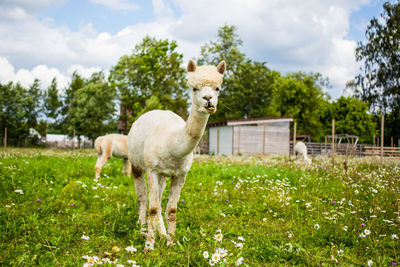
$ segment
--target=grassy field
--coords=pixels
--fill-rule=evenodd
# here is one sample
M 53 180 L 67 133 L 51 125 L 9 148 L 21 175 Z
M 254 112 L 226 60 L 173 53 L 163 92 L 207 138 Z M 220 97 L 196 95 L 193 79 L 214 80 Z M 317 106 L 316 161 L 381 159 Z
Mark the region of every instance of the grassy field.
M 137 222 L 137 205 L 133 179 L 121 175 L 122 160 L 112 159 L 104 166 L 100 180 L 94 180 L 95 151 L 81 151 L 74 154 L 68 151 L 9 149 L 5 152 L 0 150 L 0 265 L 81 266 L 89 262 L 112 262 L 126 266 L 132 266 L 134 261 L 141 266 L 206 266 L 211 264 L 226 266 L 265 266 L 274 265 L 329 266 L 334 264 L 356 266 L 391 266 L 400 263 L 400 214 L 400 160 L 386 160 L 384 168 L 379 168 L 379 160 L 354 158 L 345 163 L 344 159 L 338 159 L 334 169 L 328 159 L 316 158 L 311 166 L 306 167 L 287 158 L 235 157 L 197 157 L 188 175 L 178 207 L 177 241 L 176 247 L 167 247 L 164 239 L 157 239 L 154 252 L 143 253 L 144 244 Z M 163 199 L 163 207 L 167 203 L 167 189 Z M 210 262 L 211 256 L 219 258 L 217 263 Z

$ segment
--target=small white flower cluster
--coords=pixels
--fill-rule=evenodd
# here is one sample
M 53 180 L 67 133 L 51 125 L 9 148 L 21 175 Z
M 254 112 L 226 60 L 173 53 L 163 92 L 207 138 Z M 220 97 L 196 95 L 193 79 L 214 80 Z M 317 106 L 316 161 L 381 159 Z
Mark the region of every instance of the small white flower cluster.
M 14 190 L 15 193 L 24 194 L 23 190 L 21 189 L 18 189 Z
M 209 252 L 205 250 L 202 254 L 205 259 L 209 259 L 209 265 L 212 266 L 220 262 L 226 263 L 228 254 L 228 250 L 220 247 L 216 249 L 215 253 L 214 253 L 210 256 Z M 231 241 L 237 248 L 242 249 L 244 245 L 245 244 L 241 243 L 245 241 L 244 237 L 238 236 L 237 239 L 242 242 L 238 242 L 231 240 Z M 218 229 L 216 234 L 214 235 L 214 239 L 218 242 L 222 242 L 223 238 L 223 235 L 221 229 Z M 236 260 L 235 265 L 238 266 L 242 264 L 244 259 L 242 258 L 244 257 L 240 257 L 240 258 Z
M 111 264 L 115 264 L 115 266 L 123 267 L 125 265 L 121 264 L 117 264 L 118 260 L 119 259 L 110 257 L 112 255 L 117 255 L 115 254 L 121 250 L 118 246 L 114 246 L 113 248 L 112 246 L 112 254 L 108 252 L 105 252 L 103 257 L 101 260 L 99 257 L 95 256 L 91 256 L 87 255 L 81 257 L 87 261 L 83 265 L 83 267 L 93 266 L 96 265 Z M 128 265 L 134 267 L 141 267 L 133 260 L 127 260 Z M 135 252 L 138 250 L 132 246 L 129 246 L 125 248 L 125 250 L 131 253 Z

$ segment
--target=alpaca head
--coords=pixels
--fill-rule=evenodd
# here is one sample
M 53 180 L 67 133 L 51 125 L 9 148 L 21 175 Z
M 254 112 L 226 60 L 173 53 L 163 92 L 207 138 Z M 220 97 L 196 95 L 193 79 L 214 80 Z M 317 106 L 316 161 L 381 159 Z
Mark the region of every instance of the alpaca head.
M 212 114 L 216 112 L 219 92 L 221 88 L 223 77 L 226 67 L 225 61 L 220 62 L 217 67 L 213 66 L 201 66 L 197 67 L 194 61 L 190 60 L 187 67 L 188 75 L 188 84 L 192 91 L 192 101 L 194 106 L 199 112 L 208 114 Z

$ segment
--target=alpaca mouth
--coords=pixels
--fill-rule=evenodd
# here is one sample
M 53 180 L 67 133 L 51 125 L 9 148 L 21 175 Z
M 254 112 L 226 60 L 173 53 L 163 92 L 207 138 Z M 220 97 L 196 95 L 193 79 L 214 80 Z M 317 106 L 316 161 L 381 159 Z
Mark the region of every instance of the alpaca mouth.
M 209 111 L 214 112 L 215 110 L 215 106 L 213 106 L 209 101 L 206 106 L 206 109 Z

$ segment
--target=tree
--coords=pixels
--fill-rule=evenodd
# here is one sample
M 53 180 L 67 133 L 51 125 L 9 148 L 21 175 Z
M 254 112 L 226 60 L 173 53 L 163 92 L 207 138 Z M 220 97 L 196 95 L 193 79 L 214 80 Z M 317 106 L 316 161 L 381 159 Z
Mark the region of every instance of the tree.
M 225 79 L 223 88 L 220 93 L 218 111 L 214 116 L 210 117 L 210 121 L 220 121 L 232 119 L 253 118 L 257 118 L 270 116 L 272 112 L 270 104 L 271 104 L 272 94 L 274 90 L 275 82 L 280 75 L 278 72 L 272 71 L 264 64 L 266 63 L 253 62 L 250 60 L 247 61 L 237 66 L 235 73 L 229 78 Z
M 54 77 L 51 83 L 46 92 L 44 105 L 46 113 L 46 116 L 51 118 L 55 120 L 57 119 L 59 115 L 60 109 L 62 107 L 62 103 L 59 96 L 57 85 L 57 81 L 55 77 Z
M 183 55 L 176 52 L 177 45 L 176 41 L 160 40 L 146 36 L 141 43 L 136 45 L 131 55 L 126 55 L 122 56 L 116 66 L 114 66 L 110 72 L 109 80 L 112 87 L 118 90 L 121 103 L 121 120 L 132 122 L 136 115 L 141 114 L 147 100 L 152 96 L 156 96 L 164 107 L 175 112 L 184 117 L 187 115 L 187 88 L 185 80 L 185 69 L 181 67 Z M 126 127 L 125 131 L 129 130 Z
M 40 89 L 40 81 L 36 78 L 33 83 L 29 88 L 27 92 L 27 119 L 28 127 L 31 128 L 35 128 L 38 124 L 37 120 L 41 115 L 42 109 L 41 105 L 42 103 L 42 99 L 43 95 Z
M 198 59 L 198 64 L 203 65 L 201 64 L 218 65 L 224 59 L 227 65 L 227 70 L 224 75 L 226 79 L 235 73 L 238 69 L 240 65 L 246 61 L 245 54 L 240 51 L 239 48 L 243 43 L 238 34 L 237 35 L 238 27 L 231 25 L 225 25 L 218 29 L 218 36 L 216 41 L 211 41 L 203 46 L 201 48 L 201 55 Z
M 328 104 L 324 109 L 322 118 L 326 135 L 331 135 L 331 125 L 332 119 L 335 119 L 335 130 L 337 134 L 346 134 L 355 135 L 360 137 L 359 142 L 362 143 L 372 143 L 373 134 L 377 134 L 376 125 L 375 126 L 373 115 L 369 113 L 369 108 L 368 103 L 353 97 L 342 97 L 333 102 Z
M 105 134 L 108 129 L 108 124 L 113 121 L 114 106 L 115 90 L 106 83 L 103 72 L 98 73 L 94 73 L 88 81 L 85 81 L 85 85 L 74 93 L 74 97 L 73 97 L 68 115 L 68 130 L 70 135 L 75 128 L 76 135 L 84 135 L 92 139 L 104 134 Z
M 76 92 L 80 89 L 85 86 L 85 80 L 75 71 L 74 70 L 70 83 L 66 89 L 63 101 L 63 106 L 61 112 L 62 117 L 63 115 L 62 122 L 62 127 L 64 131 L 68 131 L 68 127 L 69 123 L 68 119 L 69 117 L 68 115 L 70 111 L 73 99 L 74 99 Z
M 364 63 L 364 67 L 360 69 L 360 73 L 356 78 L 356 84 L 360 87 L 356 92 L 356 96 L 361 99 L 368 102 L 373 111 L 377 114 L 388 114 L 385 126 L 388 130 L 384 133 L 389 139 L 391 135 L 396 138 L 400 138 L 400 2 L 391 4 L 389 1 L 383 4 L 383 12 L 379 18 L 373 18 L 370 22 L 365 33 L 367 39 L 365 43 L 359 42 L 356 51 L 356 60 Z
M 11 81 L 10 83 L 4 85 L 0 84 L 0 125 L 2 133 L 6 127 L 7 129 L 8 143 L 12 145 L 22 145 L 24 139 L 28 137 L 29 132 L 28 119 L 28 112 L 29 114 L 27 99 L 27 90 L 18 83 L 14 85 Z
M 272 71 L 267 67 L 265 62 L 257 62 L 246 58 L 245 54 L 241 52 L 239 47 L 243 44 L 237 33 L 238 28 L 234 26 L 225 25 L 218 29 L 218 36 L 216 41 L 211 41 L 201 47 L 201 55 L 198 60 L 199 64 L 206 64 L 217 65 L 220 61 L 225 60 L 227 64 L 227 70 L 225 74 L 223 87 L 220 93 L 218 108 L 218 112 L 210 118 L 210 121 L 219 121 L 233 119 L 264 117 L 271 115 L 272 110 L 269 108 L 275 80 L 281 75 L 277 72 Z
M 297 132 L 300 134 L 311 135 L 315 141 L 321 140 L 323 135 L 323 126 L 320 120 L 321 111 L 328 101 L 328 95 L 322 91 L 322 87 L 327 85 L 327 80 L 323 79 L 320 74 L 307 74 L 300 72 L 289 74 L 277 80 L 274 93 L 274 97 L 272 101 L 272 108 L 277 116 L 292 116 L 297 123 L 298 127 Z

